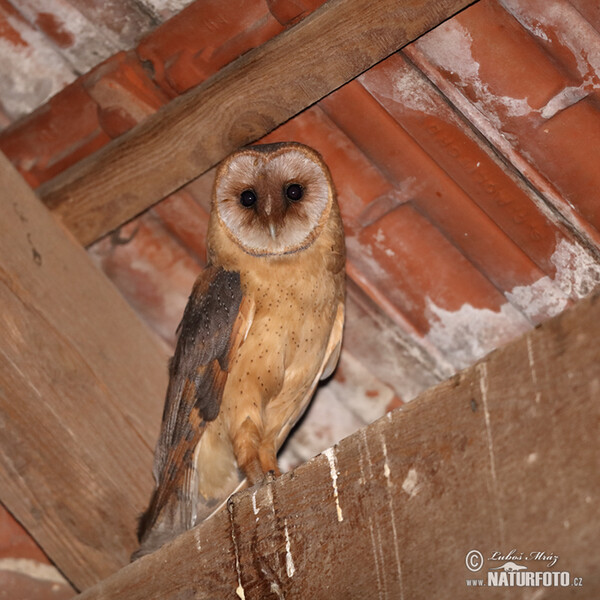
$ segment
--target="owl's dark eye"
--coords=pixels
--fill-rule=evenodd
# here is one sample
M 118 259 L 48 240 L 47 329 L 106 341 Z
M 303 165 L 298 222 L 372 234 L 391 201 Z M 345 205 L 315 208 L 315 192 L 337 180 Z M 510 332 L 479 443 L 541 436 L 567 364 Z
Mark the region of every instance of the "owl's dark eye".
M 287 186 L 285 190 L 285 194 L 288 199 L 292 201 L 299 201 L 303 197 L 304 191 L 301 185 L 296 183 L 292 183 Z
M 244 207 L 249 208 L 253 206 L 256 203 L 257 199 L 256 193 L 252 189 L 248 189 L 243 191 L 240 195 L 240 202 Z

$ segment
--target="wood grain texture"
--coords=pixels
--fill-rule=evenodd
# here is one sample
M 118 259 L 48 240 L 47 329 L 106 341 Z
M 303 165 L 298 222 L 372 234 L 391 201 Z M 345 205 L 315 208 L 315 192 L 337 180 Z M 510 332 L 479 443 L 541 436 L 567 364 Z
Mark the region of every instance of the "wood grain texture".
M 466 579 L 486 578 L 488 570 L 508 561 L 489 561 L 494 552 L 542 552 L 558 556 L 555 566 L 547 567 L 547 561 L 521 562 L 531 571 L 569 572 L 571 578 L 582 577 L 583 588 L 544 587 L 544 598 L 598 597 L 600 586 L 595 550 L 600 532 L 599 483 L 600 446 L 598 441 L 600 376 L 600 292 L 574 307 L 390 414 L 274 482 L 236 494 L 226 509 L 155 553 L 140 560 L 81 595 L 82 600 L 173 598 L 219 599 L 372 598 L 530 598 L 542 588 L 486 588 L 483 594 L 467 591 Z M 487 561 L 480 573 L 471 573 L 464 564 L 468 551 L 479 550 Z
M 136 547 L 135 532 L 137 518 L 147 502 L 152 487 L 151 474 L 152 452 L 157 435 L 167 378 L 167 355 L 102 273 L 95 267 L 79 244 L 63 231 L 2 154 L 0 158 L 0 315 L 0 499 L 22 523 L 76 587 L 83 588 L 109 575 L 128 561 L 129 553 Z
M 41 198 L 64 222 L 82 244 L 87 245 L 141 212 L 217 163 L 233 150 L 257 139 L 469 4 L 473 0 L 380 0 L 376 2 L 361 0 L 331 0 L 300 23 L 260 47 L 248 52 L 201 85 L 174 100 L 130 131 L 44 185 L 39 190 Z

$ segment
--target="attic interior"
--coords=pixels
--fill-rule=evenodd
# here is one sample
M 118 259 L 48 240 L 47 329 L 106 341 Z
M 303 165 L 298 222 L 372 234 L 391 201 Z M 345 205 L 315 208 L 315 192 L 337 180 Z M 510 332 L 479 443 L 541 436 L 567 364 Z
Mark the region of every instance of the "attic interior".
M 379 1 L 337 0 L 194 0 L 0 0 L 0 168 L 3 184 L 1 245 L 0 476 L 0 598 L 129 597 L 332 598 L 461 597 L 474 572 L 465 567 L 465 555 L 476 547 L 488 561 L 493 552 L 556 553 L 558 570 L 583 579 L 583 597 L 598 597 L 600 578 L 591 550 L 598 537 L 598 368 L 596 287 L 600 281 L 600 168 L 600 6 L 592 0 Z M 217 516 L 158 553 L 125 568 L 135 544 L 135 524 L 152 488 L 151 469 L 175 333 L 193 283 L 206 261 L 206 233 L 215 165 L 242 145 L 293 140 L 317 149 L 331 170 L 344 223 L 347 251 L 346 321 L 340 362 L 279 454 L 283 476 L 270 486 L 244 492 Z M 539 598 L 565 597 L 566 589 L 542 586 Z

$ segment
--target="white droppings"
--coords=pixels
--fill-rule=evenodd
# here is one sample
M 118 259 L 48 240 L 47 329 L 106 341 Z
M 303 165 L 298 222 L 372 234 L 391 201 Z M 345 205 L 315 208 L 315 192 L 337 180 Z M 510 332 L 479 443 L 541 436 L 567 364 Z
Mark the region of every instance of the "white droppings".
M 386 70 L 374 69 L 368 71 L 358 78 L 361 83 L 373 96 L 389 100 L 405 109 L 427 114 L 439 115 L 439 107 L 431 94 L 427 83 L 416 69 Z
M 418 474 L 415 468 L 410 468 L 406 477 L 402 485 L 403 491 L 411 498 L 417 494 L 419 490 L 418 479 Z
M 280 587 L 276 582 L 272 581 L 270 584 L 270 588 L 271 592 L 275 593 L 277 596 L 279 600 L 285 600 L 285 597 Z
M 425 338 L 439 349 L 447 358 L 456 370 L 469 366 L 495 348 L 507 342 L 530 329 L 531 325 L 527 319 L 511 305 L 507 303 L 502 306 L 498 312 L 484 308 L 476 308 L 466 303 L 462 305 L 460 309 L 454 311 L 446 310 L 436 305 L 431 299 L 427 297 L 426 312 L 431 327 Z
M 490 120 L 500 127 L 502 123 L 502 115 L 517 117 L 526 116 L 535 111 L 530 105 L 527 98 L 516 98 L 494 94 L 489 88 L 488 84 L 482 81 L 479 73 L 480 65 L 474 58 L 472 52 L 472 38 L 469 31 L 459 23 L 454 20 L 450 20 L 436 28 L 421 38 L 417 44 L 419 50 L 423 51 L 434 64 L 452 74 L 456 74 L 462 80 L 460 85 L 471 85 L 478 99 L 476 105 L 483 105 Z
M 431 32 L 423 36 L 417 43 L 418 48 L 425 52 L 430 60 L 443 69 L 457 75 L 462 79 L 467 80 L 479 77 L 479 63 L 473 59 L 471 50 L 472 38 L 469 31 L 455 20 L 450 20 L 440 25 Z
M 381 599 L 382 597 L 382 576 L 380 572 L 380 560 L 379 555 L 381 552 L 381 558 L 383 561 L 383 552 L 381 548 L 381 541 L 379 538 L 379 545 L 376 543 L 374 530 L 371 516 L 369 518 L 369 528 L 371 540 L 371 544 L 372 554 L 374 558 L 377 580 L 378 597 Z
M 286 572 L 289 579 L 294 575 L 295 571 L 295 567 L 292 554 L 291 553 L 291 545 L 287 523 L 287 519 L 284 519 L 284 529 L 286 544 Z
M 545 119 L 549 119 L 551 118 L 561 111 L 575 104 L 589 95 L 589 91 L 586 88 L 585 84 L 578 86 L 569 86 L 564 88 L 549 100 L 546 104 L 540 111 L 541 116 Z
M 178 13 L 184 8 L 192 2 L 192 0 L 143 0 L 143 4 L 148 8 L 152 9 L 158 16 L 159 14 L 164 20 Z
M 385 442 L 382 438 L 382 446 L 384 457 L 384 475 L 387 481 L 388 488 L 391 485 L 390 478 L 391 471 L 390 470 L 388 462 L 387 447 Z
M 476 308 L 469 304 L 463 304 L 458 310 L 450 311 L 436 305 L 431 299 L 427 298 L 426 312 L 430 325 L 426 340 L 442 351 L 456 370 L 469 366 L 489 352 L 530 329 L 532 324 L 557 315 L 565 309 L 570 301 L 586 297 L 600 282 L 600 265 L 589 252 L 576 242 L 559 240 L 550 260 L 556 269 L 554 277 L 545 276 L 528 286 L 517 286 L 505 294 L 509 302 L 501 306 L 499 312 L 483 308 Z
M 518 286 L 506 294 L 507 299 L 513 304 L 521 309 L 528 317 L 534 321 L 555 316 L 562 312 L 567 306 L 569 299 L 581 299 L 590 293 L 600 282 L 600 266 L 589 252 L 576 242 L 572 242 L 562 239 L 557 245 L 551 257 L 551 261 L 556 269 L 554 277 L 545 276 L 529 286 Z
M 256 517 L 256 521 L 258 521 L 258 516 L 257 516 L 260 510 L 256 503 L 256 496 L 257 490 L 255 490 L 252 495 L 252 504 L 253 512 Z
M 43 0 L 30 0 L 19 3 L 19 12 L 31 23 L 36 23 L 40 16 L 50 11 L 56 27 L 60 29 L 61 33 L 66 34 L 71 38 L 68 44 L 51 46 L 64 57 L 77 73 L 85 73 L 100 62 L 113 54 L 123 47 L 122 42 L 117 34 L 97 20 L 93 22 L 89 20 L 78 10 L 68 2 L 63 2 Z
M 480 374 L 479 382 L 484 413 L 485 425 L 490 465 L 490 471 L 492 479 L 492 493 L 495 503 L 498 516 L 501 540 L 504 542 L 504 535 L 505 529 L 499 497 L 498 483 L 496 471 L 494 447 L 491 431 L 491 423 L 487 400 L 488 385 L 487 376 L 487 367 L 486 363 L 481 363 L 478 367 Z
M 336 507 L 338 523 L 343 521 L 343 515 L 342 510 L 339 503 L 339 499 L 337 485 L 338 472 L 337 467 L 337 460 L 333 446 L 324 451 L 324 455 L 328 458 L 329 463 L 334 495 Z
M 541 391 L 537 390 L 538 384 L 537 376 L 534 357 L 532 344 L 532 340 L 530 336 L 528 336 L 526 342 L 527 340 L 527 346 L 528 358 L 532 380 L 534 387 L 537 391 L 535 393 L 535 402 L 538 403 L 541 401 Z
M 510 292 L 506 292 L 505 295 L 509 302 L 520 309 L 528 318 L 534 322 L 557 315 L 565 309 L 568 303 L 568 297 L 553 281 L 550 277 L 544 276 L 532 284 L 524 286 L 516 286 Z
M 532 379 L 534 386 L 537 386 L 537 378 L 535 366 L 535 361 L 533 353 L 532 342 L 531 337 L 527 336 L 526 344 L 527 346 L 528 360 L 530 368 Z
M 556 266 L 555 282 L 561 290 L 571 298 L 580 299 L 588 295 L 600 282 L 600 266 L 589 252 L 576 242 L 569 242 L 562 239 L 557 246 L 551 258 L 552 263 Z
M 384 457 L 384 475 L 386 478 L 388 493 L 388 502 L 393 536 L 395 556 L 397 570 L 400 589 L 400 599 L 403 599 L 402 571 L 398 543 L 398 539 L 395 520 L 395 514 L 393 500 L 393 494 L 391 478 L 390 477 L 391 473 L 388 462 L 387 446 L 382 432 L 381 437 L 382 450 Z
M 564 2 L 553 2 L 541 3 L 536 7 L 518 0 L 500 0 L 501 4 L 518 20 L 520 24 L 534 35 L 546 42 L 554 42 L 547 36 L 546 31 L 551 31 L 554 39 L 560 45 L 571 52 L 576 62 L 580 74 L 590 88 L 600 88 L 597 78 L 590 76 L 592 72 L 600 73 L 600 46 L 597 41 L 597 32 L 593 27 L 572 4 Z
M 386 237 L 382 229 L 380 228 L 379 227 L 374 237 L 375 241 L 380 244 L 384 243 L 386 239 Z
M 0 38 L 0 87 L 4 91 L 2 102 L 4 110 L 11 118 L 16 119 L 31 112 L 75 79 L 76 75 L 71 67 L 40 31 L 31 27 L 21 19 L 7 15 L 7 26 L 13 29 L 21 39 L 23 43 L 13 43 L 5 38 Z

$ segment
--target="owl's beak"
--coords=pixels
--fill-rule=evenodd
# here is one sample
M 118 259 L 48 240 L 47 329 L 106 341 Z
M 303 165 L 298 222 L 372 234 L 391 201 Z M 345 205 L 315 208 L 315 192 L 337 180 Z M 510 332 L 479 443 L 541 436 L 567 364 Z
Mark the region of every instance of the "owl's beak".
M 276 238 L 276 228 L 275 224 L 271 221 L 269 221 L 269 229 L 271 237 L 274 241 Z

